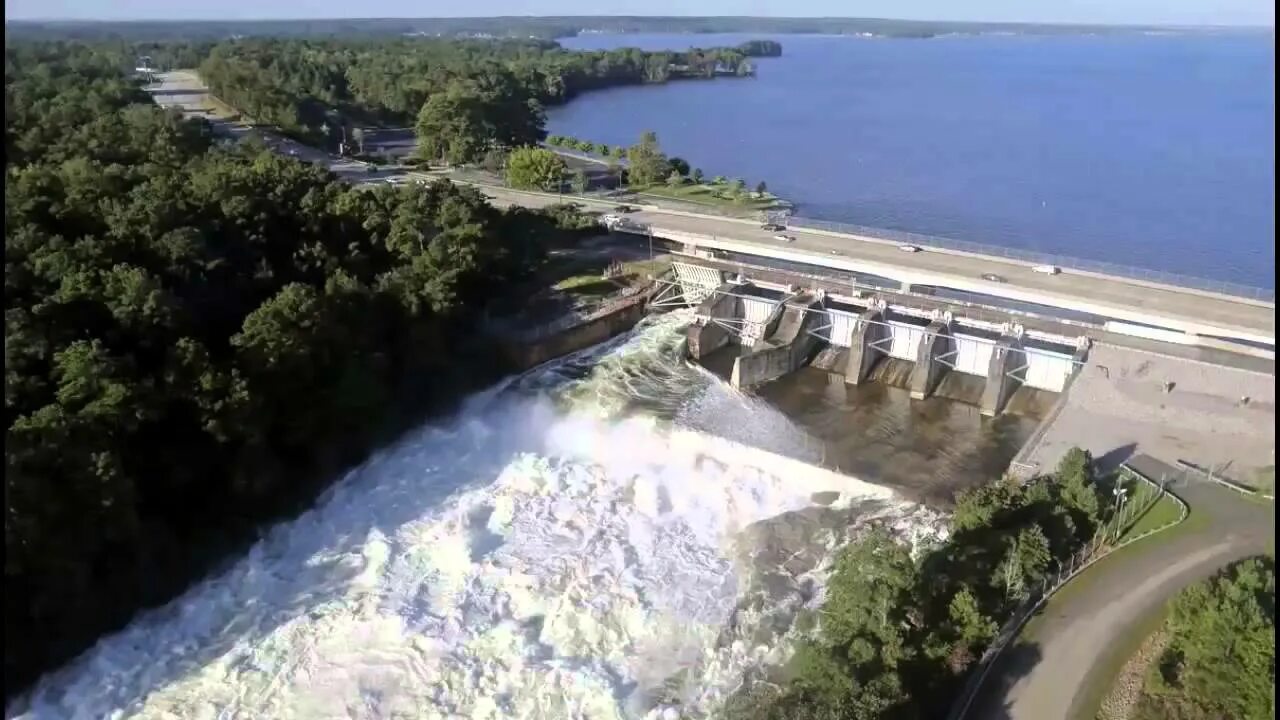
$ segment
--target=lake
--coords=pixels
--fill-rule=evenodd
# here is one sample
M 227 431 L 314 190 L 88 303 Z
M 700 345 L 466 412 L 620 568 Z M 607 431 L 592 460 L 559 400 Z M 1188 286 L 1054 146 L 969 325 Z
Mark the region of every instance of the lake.
M 1240 33 L 1108 36 L 954 36 L 923 40 L 787 35 L 588 35 L 560 41 L 570 49 L 710 47 L 769 37 L 783 43 L 784 57 L 754 60 L 758 77 L 618 88 L 589 93 L 549 112 L 548 131 L 611 144 L 632 144 L 645 129 L 655 130 L 666 153 L 684 158 L 707 174 L 766 181 L 770 190 L 794 202 L 799 215 L 1111 262 L 1274 289 L 1275 96 L 1274 35 Z

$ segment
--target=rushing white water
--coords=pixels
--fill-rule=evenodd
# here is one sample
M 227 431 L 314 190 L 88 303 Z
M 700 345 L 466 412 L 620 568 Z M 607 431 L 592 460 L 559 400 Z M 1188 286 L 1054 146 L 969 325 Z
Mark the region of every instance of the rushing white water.
M 772 522 L 815 509 L 813 492 L 841 494 L 824 512 L 845 512 L 858 524 L 881 518 L 905 533 L 929 533 L 936 516 L 882 488 L 719 437 L 772 438 L 773 449 L 803 458 L 801 435 L 776 414 L 678 359 L 680 316 L 667 316 L 614 343 L 540 370 L 480 396 L 448 424 L 422 429 L 382 452 L 337 484 L 311 511 L 274 529 L 232 568 L 103 641 L 7 709 L 7 716 L 27 718 L 555 718 L 700 717 L 710 714 L 750 667 L 785 659 L 787 642 L 760 641 L 760 621 L 776 610 L 752 579 L 767 570 Z M 790 570 L 797 588 L 820 588 L 824 567 L 812 565 Z M 825 558 L 845 535 L 822 530 L 817 541 Z M 801 603 L 816 603 L 819 595 L 801 592 Z

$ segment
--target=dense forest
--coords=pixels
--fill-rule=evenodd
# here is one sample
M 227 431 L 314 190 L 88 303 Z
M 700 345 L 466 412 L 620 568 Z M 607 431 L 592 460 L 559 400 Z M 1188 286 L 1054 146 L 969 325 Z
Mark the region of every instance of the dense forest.
M 357 189 L 318 169 L 246 143 L 234 149 L 212 148 L 208 126 L 161 111 L 127 74 L 133 51 L 116 46 L 11 43 L 6 47 L 5 400 L 5 687 L 8 695 L 126 621 L 140 608 L 167 601 L 270 520 L 308 503 L 323 481 L 402 427 L 506 371 L 474 326 L 487 301 L 528 273 L 560 231 L 549 215 L 493 208 L 479 192 L 447 184 Z
M 1275 718 L 1275 592 L 1274 557 L 1257 557 L 1231 566 L 1216 576 L 1186 589 L 1173 600 L 1164 629 L 1169 642 L 1150 670 L 1132 717 L 1136 720 L 1213 720 L 1221 717 L 1236 720 L 1263 720 Z
M 501 137 L 504 127 L 541 125 L 541 107 L 565 102 L 581 92 L 612 86 L 663 82 L 678 78 L 708 78 L 720 75 L 745 75 L 753 72 L 748 57 L 782 52 L 777 43 L 758 41 L 735 48 L 694 49 L 684 52 L 648 52 L 633 48 L 593 52 L 571 52 L 550 41 L 437 40 L 424 38 L 313 40 L 271 38 L 218 43 L 199 66 L 200 75 L 215 95 L 257 122 L 274 126 L 305 141 L 334 149 L 358 127 L 367 125 L 408 126 L 423 113 L 434 113 L 442 124 L 467 124 L 470 136 L 489 123 Z M 526 128 L 507 140 L 513 146 L 540 139 L 529 134 Z

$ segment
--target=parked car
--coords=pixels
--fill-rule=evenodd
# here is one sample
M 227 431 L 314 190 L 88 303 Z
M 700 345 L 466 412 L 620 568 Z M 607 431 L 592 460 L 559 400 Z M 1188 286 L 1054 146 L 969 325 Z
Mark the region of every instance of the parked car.
M 784 234 L 776 234 L 773 238 L 780 241 L 789 243 L 794 241 L 795 237 Z
M 922 250 L 917 246 L 903 244 L 905 245 L 900 245 L 896 248 L 902 252 L 913 253 L 919 252 Z
M 981 276 L 981 279 L 991 282 L 1000 283 L 1004 283 L 1006 279 L 1001 276 L 993 273 L 986 273 Z
M 624 214 L 634 212 L 637 210 L 633 206 L 623 204 L 615 207 L 615 212 Z
M 1031 268 L 1035 272 L 1050 275 L 1056 275 L 1061 272 L 1059 267 L 1054 265 L 1049 265 L 1038 265 Z
M 785 230 L 784 226 L 777 224 L 769 223 L 761 225 L 761 229 L 765 231 L 772 232 L 781 232 Z

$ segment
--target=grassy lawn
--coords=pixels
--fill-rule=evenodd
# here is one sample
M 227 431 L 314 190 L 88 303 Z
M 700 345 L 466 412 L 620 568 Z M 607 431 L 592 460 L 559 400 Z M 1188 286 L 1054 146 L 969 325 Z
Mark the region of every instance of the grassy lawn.
M 581 263 L 574 268 L 577 272 L 557 280 L 553 286 L 556 290 L 577 296 L 597 297 L 606 295 L 628 284 L 632 280 L 650 275 L 659 276 L 669 264 L 668 260 L 661 259 L 647 260 L 623 262 L 623 274 L 617 278 L 607 279 L 602 277 L 602 269 L 594 269 L 585 272 L 581 270 Z
M 1168 524 L 1177 520 L 1181 513 L 1181 508 L 1175 500 L 1167 495 L 1159 499 L 1159 500 L 1134 521 L 1130 525 L 1122 534 L 1119 540 L 1122 542 Z
M 600 273 L 593 273 L 570 276 L 556 283 L 553 288 L 572 295 L 594 297 L 604 296 L 618 289 L 618 285 L 613 280 L 602 278 Z
M 637 192 L 641 195 L 650 195 L 699 204 L 748 211 L 758 211 L 773 207 L 778 202 L 776 197 L 766 194 L 764 198 L 749 198 L 741 202 L 715 195 L 716 186 L 705 185 L 685 185 L 677 187 L 656 185 Z

